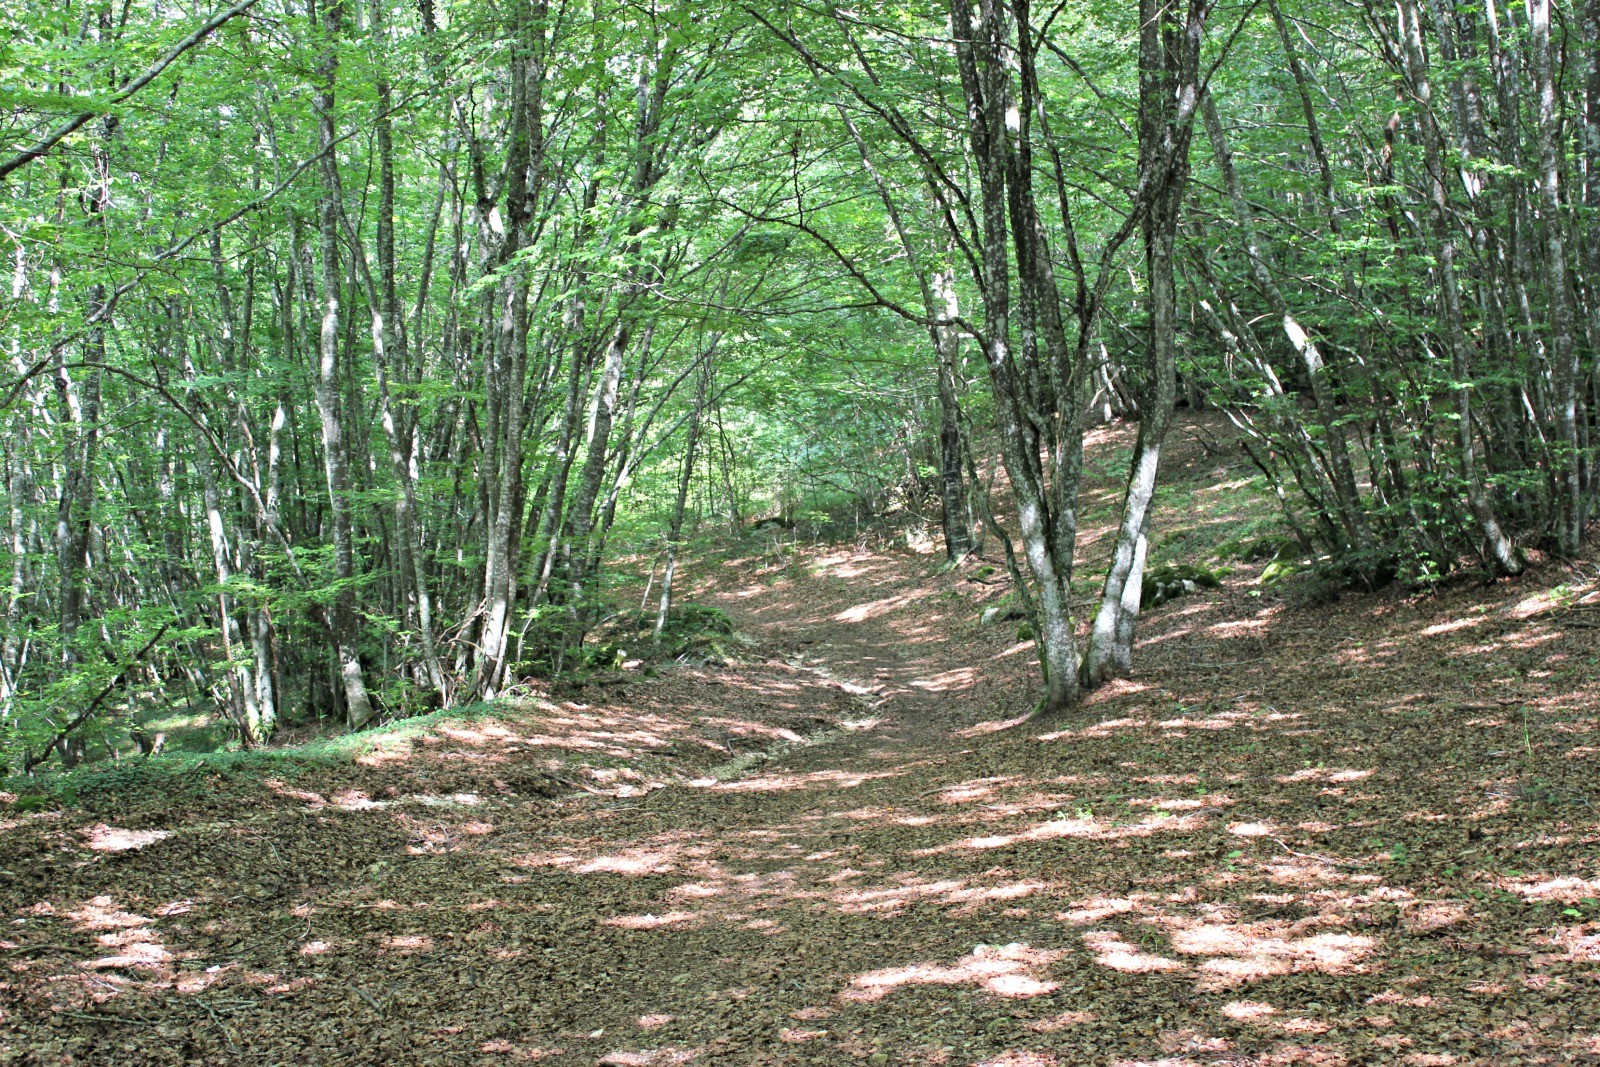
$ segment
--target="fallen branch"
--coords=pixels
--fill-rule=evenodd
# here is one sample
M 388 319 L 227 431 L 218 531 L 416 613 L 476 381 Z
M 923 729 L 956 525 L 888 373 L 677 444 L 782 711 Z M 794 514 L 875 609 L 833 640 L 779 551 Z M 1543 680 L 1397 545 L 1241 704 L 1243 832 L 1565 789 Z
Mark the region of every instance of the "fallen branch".
M 49 759 L 61 742 L 90 719 L 109 695 L 123 682 L 129 670 L 154 648 L 171 626 L 170 622 L 163 624 L 156 633 L 117 673 L 90 703 L 85 710 L 68 722 L 50 741 L 39 756 L 24 758 L 24 774 L 31 774 L 32 770 Z
M 1365 863 L 1358 861 L 1343 861 L 1321 855 L 1301 852 L 1291 848 L 1282 840 L 1274 837 L 1270 839 L 1280 846 L 1287 853 L 1295 857 L 1309 859 L 1336 866 L 1365 867 Z
M 36 944 L 18 946 L 0 951 L 0 955 L 7 958 L 14 957 L 29 957 L 49 952 L 61 952 L 71 954 L 75 954 L 81 951 L 79 947 L 62 944 L 52 943 L 38 943 Z

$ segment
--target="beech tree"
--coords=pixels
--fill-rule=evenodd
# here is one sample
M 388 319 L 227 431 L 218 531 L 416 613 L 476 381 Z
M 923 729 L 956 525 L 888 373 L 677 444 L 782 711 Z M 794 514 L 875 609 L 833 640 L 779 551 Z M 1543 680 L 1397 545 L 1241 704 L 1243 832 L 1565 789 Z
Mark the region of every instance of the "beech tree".
M 1600 4 L 1250 2 L 953 0 L 841 5 L 535 0 L 252 0 L 206 12 L 94 3 L 12 5 L 0 14 L 0 223 L 9 255 L 0 446 L 5 606 L 0 623 L 0 709 L 10 765 L 77 759 L 90 730 L 124 727 L 141 704 L 187 701 L 228 723 L 243 746 L 265 744 L 282 723 L 362 724 L 504 694 L 524 679 L 580 669 L 618 616 L 619 558 L 652 574 L 634 631 L 668 629 L 695 537 L 748 533 L 751 518 L 839 537 L 889 525 L 937 537 L 948 567 L 1002 559 L 1036 640 L 1045 710 L 1066 714 L 1084 689 L 1135 671 L 1145 572 L 1162 552 L 1150 519 L 1164 443 L 1179 406 L 1217 407 L 1231 418 L 1281 509 L 1294 557 L 1343 583 L 1428 582 L 1462 567 L 1515 575 L 1530 552 L 1575 555 L 1593 509 L 1600 339 Z M 1105 417 L 1137 423 L 1113 554 L 1084 564 L 1078 552 L 1083 434 Z

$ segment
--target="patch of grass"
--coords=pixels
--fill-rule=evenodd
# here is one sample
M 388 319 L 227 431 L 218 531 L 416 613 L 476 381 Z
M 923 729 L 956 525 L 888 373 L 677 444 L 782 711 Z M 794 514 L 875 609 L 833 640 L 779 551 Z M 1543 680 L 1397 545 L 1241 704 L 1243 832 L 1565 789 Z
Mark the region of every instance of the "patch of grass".
M 143 796 L 195 798 L 214 791 L 217 780 L 246 782 L 268 776 L 289 778 L 307 769 L 348 764 L 366 754 L 410 743 L 412 739 L 443 725 L 461 725 L 489 717 L 499 706 L 482 702 L 398 721 L 361 732 L 333 735 L 298 744 L 242 751 L 172 752 L 146 758 L 134 757 L 85 765 L 70 771 L 48 770 L 32 777 L 14 776 L 0 780 L 0 788 L 29 801 L 34 810 L 81 805 L 90 808 L 112 806 Z

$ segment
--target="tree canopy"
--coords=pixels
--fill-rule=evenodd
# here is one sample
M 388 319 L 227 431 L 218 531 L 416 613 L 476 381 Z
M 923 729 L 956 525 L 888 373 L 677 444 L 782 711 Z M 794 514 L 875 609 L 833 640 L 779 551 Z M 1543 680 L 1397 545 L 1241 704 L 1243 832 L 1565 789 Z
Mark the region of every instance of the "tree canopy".
M 4 358 L 0 759 L 16 769 L 79 756 L 82 736 L 143 698 L 210 707 L 250 747 L 290 721 L 368 722 L 495 696 L 525 678 L 574 669 L 617 614 L 614 560 L 643 552 L 663 566 L 634 629 L 666 628 L 679 549 L 696 532 L 770 522 L 844 533 L 883 523 L 935 528 L 953 562 L 984 546 L 1004 560 L 1037 644 L 1046 713 L 1131 669 L 1162 446 L 1176 406 L 1225 411 L 1281 509 L 1281 536 L 1344 584 L 1425 583 L 1465 566 L 1514 575 L 1530 549 L 1576 553 L 1593 503 L 1600 374 L 1600 3 L 1104 0 L 849 4 L 570 0 L 252 0 L 229 7 L 22 0 L 0 12 L 0 222 L 12 271 L 0 321 Z M 1118 417 L 1140 425 L 1112 551 L 1084 628 L 1076 550 L 1085 432 Z

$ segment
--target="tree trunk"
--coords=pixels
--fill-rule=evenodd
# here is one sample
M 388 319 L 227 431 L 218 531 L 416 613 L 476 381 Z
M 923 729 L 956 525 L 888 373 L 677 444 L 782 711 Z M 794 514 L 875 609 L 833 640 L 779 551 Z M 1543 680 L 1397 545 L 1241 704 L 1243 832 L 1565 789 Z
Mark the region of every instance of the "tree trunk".
M 1069 707 L 1078 700 L 1078 654 L 1071 613 L 1071 557 L 1062 560 L 1041 457 L 1041 445 L 1030 419 L 1029 379 L 1037 376 L 1038 368 L 1016 367 L 1010 339 L 1011 315 L 1008 176 L 1011 170 L 1008 146 L 1007 118 L 1010 111 L 1010 72 L 1005 59 L 1010 37 L 1004 10 L 997 4 L 985 3 L 976 22 L 971 0 L 950 0 L 950 14 L 966 108 L 965 128 L 978 178 L 981 210 L 980 283 L 984 306 L 984 323 L 980 342 L 991 382 L 1002 455 L 1016 498 L 1023 553 L 1034 584 L 1035 622 L 1040 661 L 1046 681 L 1042 710 L 1053 714 Z
M 677 553 L 681 537 L 692 476 L 710 378 L 710 357 L 708 352 L 697 375 L 696 393 L 687 427 L 683 458 L 676 499 L 667 537 L 665 561 L 659 605 L 653 631 L 653 639 L 658 645 L 669 617 L 672 604 Z
M 959 393 L 960 371 L 960 334 L 953 325 L 937 324 L 931 327 L 938 365 L 941 524 L 945 539 L 947 558 L 958 563 L 973 550 L 972 522 L 963 475 L 963 454 Z M 954 319 L 959 310 L 953 276 L 947 272 L 937 272 L 931 279 L 935 309 L 941 304 L 945 319 Z
M 1522 565 L 1509 538 L 1500 525 L 1478 466 L 1471 403 L 1471 361 L 1456 274 L 1457 245 L 1447 184 L 1442 137 L 1432 109 L 1432 93 L 1415 0 L 1398 0 L 1397 7 L 1401 20 L 1400 33 L 1413 94 L 1418 104 L 1418 122 L 1422 135 L 1439 294 L 1440 335 L 1449 354 L 1455 387 L 1458 459 L 1470 508 L 1484 537 L 1488 554 L 1499 572 L 1510 575 L 1521 572 Z
M 1150 321 L 1148 340 L 1149 385 L 1140 402 L 1141 417 L 1116 543 L 1082 665 L 1082 682 L 1092 688 L 1130 671 L 1135 626 L 1140 609 L 1150 521 L 1163 442 L 1172 420 L 1176 394 L 1175 336 L 1176 322 L 1175 252 L 1177 229 L 1189 172 L 1188 149 L 1192 120 L 1180 121 L 1177 104 L 1180 94 L 1199 93 L 1198 49 L 1186 44 L 1188 34 L 1179 34 L 1172 0 L 1141 0 L 1140 81 L 1140 182 L 1158 188 L 1143 224 Z
M 1338 513 L 1350 546 L 1360 552 L 1364 570 L 1373 564 L 1368 555 L 1371 545 L 1347 439 L 1337 415 L 1320 348 L 1294 315 L 1275 279 L 1239 177 L 1214 100 L 1209 92 L 1202 97 L 1202 115 L 1243 243 L 1257 289 L 1262 293 L 1306 373 L 1323 433 Z
M 340 188 L 337 168 L 334 111 L 338 63 L 336 43 L 342 24 L 343 0 L 330 0 L 322 10 L 323 51 L 318 63 L 319 80 L 314 97 L 322 153 L 319 222 L 323 308 L 319 338 L 315 400 L 320 419 L 326 479 L 329 495 L 337 590 L 335 594 L 331 621 L 341 683 L 344 691 L 348 725 L 354 730 L 366 724 L 375 714 L 365 683 L 360 657 L 355 588 L 354 538 L 340 396 L 339 317 L 340 276 L 338 246 Z M 315 1 L 311 0 L 310 9 L 315 19 Z
M 1574 557 L 1580 548 L 1585 522 L 1585 497 L 1582 480 L 1583 458 L 1580 437 L 1580 360 L 1569 281 L 1561 195 L 1561 116 L 1552 63 L 1550 34 L 1551 0 L 1529 0 L 1530 29 L 1529 56 L 1538 96 L 1539 202 L 1543 225 L 1547 298 L 1549 311 L 1557 430 L 1560 446 L 1555 454 L 1557 475 L 1556 540 L 1560 554 Z

